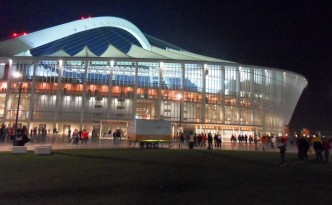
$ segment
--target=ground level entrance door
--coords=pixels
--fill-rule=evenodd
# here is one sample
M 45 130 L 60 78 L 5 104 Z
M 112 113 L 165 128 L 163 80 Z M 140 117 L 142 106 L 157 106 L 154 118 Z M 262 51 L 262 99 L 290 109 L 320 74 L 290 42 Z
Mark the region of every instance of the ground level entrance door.
M 70 125 L 63 125 L 63 134 L 64 138 L 66 135 L 67 137 L 69 133 L 68 132 L 70 129 Z M 72 131 L 71 130 L 71 132 L 72 132 Z
M 120 130 L 121 136 L 121 138 L 127 139 L 127 133 L 128 121 L 124 121 L 108 120 L 103 120 L 102 122 L 101 120 L 100 131 L 101 131 L 100 138 L 109 139 L 113 139 L 113 132 L 117 130 Z

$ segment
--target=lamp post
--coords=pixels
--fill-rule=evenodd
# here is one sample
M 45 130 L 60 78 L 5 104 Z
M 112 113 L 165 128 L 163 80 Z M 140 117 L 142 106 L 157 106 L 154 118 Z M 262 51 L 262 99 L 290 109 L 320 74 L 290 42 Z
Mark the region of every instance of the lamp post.
M 18 72 L 14 72 L 13 75 L 14 78 L 20 78 L 20 82 L 19 91 L 18 101 L 16 113 L 15 125 L 14 129 L 14 133 L 13 146 L 17 145 L 16 144 L 17 138 L 17 131 L 18 117 L 20 102 L 21 93 L 22 89 L 22 74 Z
M 180 127 L 182 130 L 182 96 L 180 92 L 178 95 L 177 93 L 177 97 L 179 101 L 180 108 L 180 112 L 179 115 L 180 113 L 179 122 Z

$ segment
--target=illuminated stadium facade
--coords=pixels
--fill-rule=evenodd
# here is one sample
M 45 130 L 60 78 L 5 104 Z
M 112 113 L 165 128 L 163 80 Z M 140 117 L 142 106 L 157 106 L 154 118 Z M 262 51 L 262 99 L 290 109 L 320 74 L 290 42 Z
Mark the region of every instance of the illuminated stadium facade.
M 126 129 L 126 123 L 133 119 L 161 119 L 172 121 L 174 132 L 179 130 L 201 132 L 218 132 L 225 136 L 241 133 L 251 134 L 258 133 L 283 133 L 285 127 L 289 122 L 298 100 L 308 81 L 303 76 L 289 71 L 265 67 L 244 65 L 192 53 L 143 33 L 134 25 L 123 19 L 112 17 L 97 17 L 72 22 L 31 33 L 0 42 L 0 76 L 1 80 L 0 107 L 0 117 L 7 126 L 15 123 L 20 81 L 22 81 L 22 92 L 18 116 L 18 126 L 27 125 L 29 129 L 44 126 L 48 130 L 58 129 L 59 133 L 66 133 L 68 127 L 80 129 L 85 128 L 99 130 L 103 138 L 108 130 L 120 127 Z M 22 73 L 22 80 L 13 77 L 14 70 Z

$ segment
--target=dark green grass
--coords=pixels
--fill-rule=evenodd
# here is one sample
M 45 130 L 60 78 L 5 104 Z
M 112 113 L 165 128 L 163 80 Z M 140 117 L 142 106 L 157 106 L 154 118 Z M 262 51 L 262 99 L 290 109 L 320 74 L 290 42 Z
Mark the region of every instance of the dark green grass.
M 16 155 L 9 153 L 0 153 L 0 204 L 125 204 L 267 204 L 290 204 L 295 205 L 316 204 L 331 205 L 332 183 L 332 166 L 314 163 L 314 161 L 298 161 L 295 154 L 287 154 L 287 163 L 286 167 L 280 167 L 279 157 L 278 153 L 258 152 L 224 151 L 190 150 L 175 150 L 161 149 L 157 150 L 121 149 L 112 149 L 108 150 L 71 150 L 55 151 L 49 156 L 36 156 L 31 152 L 21 155 Z

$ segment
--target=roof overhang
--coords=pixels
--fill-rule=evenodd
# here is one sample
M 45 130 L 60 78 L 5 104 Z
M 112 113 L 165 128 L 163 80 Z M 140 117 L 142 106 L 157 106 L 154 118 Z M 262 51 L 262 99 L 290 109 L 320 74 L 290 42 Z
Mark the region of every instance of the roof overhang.
M 75 21 L 52 27 L 38 31 L 25 35 L 15 38 L 4 41 L 0 43 L 0 56 L 14 56 L 21 53 L 26 51 L 65 37 L 81 32 L 102 27 L 114 27 L 122 29 L 128 32 L 134 36 L 139 42 L 144 49 L 151 50 L 151 46 L 150 44 L 142 32 L 133 24 L 128 21 L 121 18 L 113 17 L 94 17 L 96 18 L 91 18 L 80 20 Z

